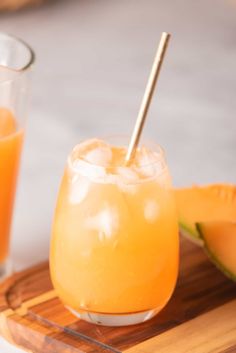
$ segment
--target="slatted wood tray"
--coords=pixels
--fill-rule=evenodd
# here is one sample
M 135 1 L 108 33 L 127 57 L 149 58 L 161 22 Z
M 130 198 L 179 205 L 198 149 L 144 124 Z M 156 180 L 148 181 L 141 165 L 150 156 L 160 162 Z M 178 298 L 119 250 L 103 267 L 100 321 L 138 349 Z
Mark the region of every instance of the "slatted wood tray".
M 129 353 L 180 353 L 184 352 L 197 353 L 219 352 L 230 353 L 236 352 L 236 285 L 225 277 L 210 263 L 201 249 L 185 240 L 181 240 L 181 264 L 179 280 L 174 295 L 167 306 L 161 313 L 151 320 L 139 325 L 116 328 L 92 325 L 76 318 L 64 308 L 53 290 L 49 274 L 48 263 L 44 263 L 20 273 L 15 274 L 0 285 L 0 332 L 11 343 L 21 347 L 27 351 L 37 353 L 118 353 L 122 352 Z

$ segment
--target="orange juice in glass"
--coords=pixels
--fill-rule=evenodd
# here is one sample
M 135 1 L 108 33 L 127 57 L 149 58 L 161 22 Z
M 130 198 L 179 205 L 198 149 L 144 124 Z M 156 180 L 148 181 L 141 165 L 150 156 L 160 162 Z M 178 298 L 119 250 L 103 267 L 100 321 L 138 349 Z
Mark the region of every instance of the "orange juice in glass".
M 171 187 L 170 177 L 162 149 L 156 144 L 145 144 L 137 149 L 135 158 L 129 166 L 125 165 L 124 161 L 127 150 L 127 140 L 113 138 L 109 141 L 95 139 L 89 140 L 76 146 L 68 158 L 59 193 L 53 225 L 50 258 L 50 267 L 52 280 L 57 293 L 67 308 L 82 319 L 98 324 L 115 326 L 135 324 L 150 319 L 164 307 L 170 298 L 175 286 L 178 272 L 179 241 L 176 209 Z
M 34 59 L 33 51 L 22 41 L 6 34 L 0 32 L 0 277 L 4 277 L 9 269 L 9 248 L 11 225 L 14 202 L 17 178 L 23 140 L 24 134 L 24 125 L 28 107 L 29 79 L 30 69 Z

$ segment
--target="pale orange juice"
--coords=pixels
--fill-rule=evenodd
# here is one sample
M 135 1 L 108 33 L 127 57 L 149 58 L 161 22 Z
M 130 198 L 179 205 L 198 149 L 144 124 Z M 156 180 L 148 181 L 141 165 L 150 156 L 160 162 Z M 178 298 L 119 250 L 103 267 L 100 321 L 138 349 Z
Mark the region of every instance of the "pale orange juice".
M 15 119 L 12 113 L 7 108 L 0 108 L 0 264 L 4 263 L 8 255 L 9 245 L 9 239 L 12 215 L 17 177 L 23 137 L 23 131 L 19 130 Z
M 30 88 L 30 80 L 32 68 L 35 58 L 34 52 L 26 43 L 19 39 L 2 32 L 0 34 L 0 129 L 0 281 L 7 275 L 9 275 L 12 269 L 12 263 L 9 254 L 9 244 L 16 186 L 20 159 L 24 135 L 24 130 L 26 118 L 28 114 L 28 108 Z
M 50 260 L 51 275 L 55 289 L 65 305 L 82 318 L 97 323 L 112 325 L 136 323 L 150 318 L 163 308 L 169 299 L 174 289 L 178 272 L 178 231 L 176 210 L 168 171 L 162 151 L 158 146 L 153 148 L 142 146 L 137 150 L 135 158 L 128 167 L 124 162 L 126 148 L 123 144 L 115 146 L 94 138 L 75 147 L 68 159 L 58 198 L 53 227 Z

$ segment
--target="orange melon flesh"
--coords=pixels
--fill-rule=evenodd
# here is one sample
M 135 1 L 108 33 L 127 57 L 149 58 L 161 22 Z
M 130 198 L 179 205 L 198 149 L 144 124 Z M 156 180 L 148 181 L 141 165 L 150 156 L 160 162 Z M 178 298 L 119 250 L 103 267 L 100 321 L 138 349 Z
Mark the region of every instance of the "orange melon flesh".
M 196 186 L 185 188 L 175 189 L 175 194 L 177 206 L 179 220 L 181 232 L 193 239 L 202 242 L 198 231 L 196 227 L 196 223 L 215 221 L 236 221 L 236 186 L 229 184 L 213 184 L 206 186 Z
M 236 281 L 236 223 L 222 221 L 224 222 L 214 222 L 198 223 L 197 226 L 200 235 L 204 242 L 204 246 L 206 251 L 210 258 L 217 267 L 226 275 L 230 278 Z

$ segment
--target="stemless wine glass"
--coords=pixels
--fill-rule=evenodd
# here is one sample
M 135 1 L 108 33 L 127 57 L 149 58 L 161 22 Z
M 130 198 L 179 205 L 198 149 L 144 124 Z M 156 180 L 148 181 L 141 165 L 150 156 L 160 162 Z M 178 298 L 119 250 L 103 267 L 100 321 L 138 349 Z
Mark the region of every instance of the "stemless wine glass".
M 176 209 L 172 191 L 170 177 L 163 151 L 160 146 L 148 143 L 140 147 L 137 151 L 135 160 L 128 166 L 123 163 L 128 139 L 111 137 L 111 144 L 97 139 L 89 140 L 76 146 L 68 158 L 59 194 L 53 226 L 50 259 L 51 277 L 57 293 L 67 308 L 84 320 L 98 324 L 116 326 L 136 324 L 148 320 L 156 314 L 166 305 L 174 289 L 178 273 L 179 241 Z
M 9 269 L 9 245 L 11 224 L 16 185 L 18 171 L 21 152 L 24 134 L 24 128 L 28 107 L 29 85 L 29 78 L 32 65 L 34 61 L 34 54 L 31 48 L 21 40 L 4 33 L 0 33 L 0 278 L 4 277 Z

